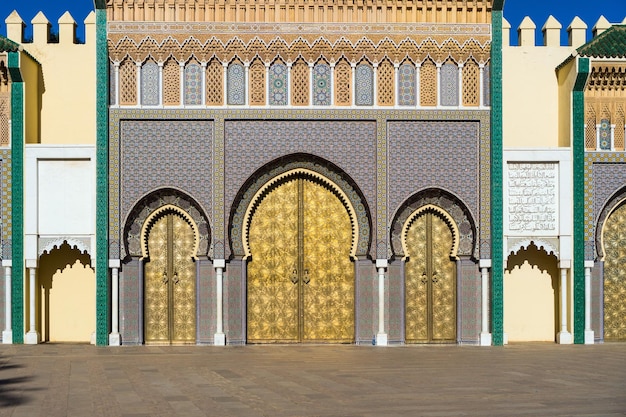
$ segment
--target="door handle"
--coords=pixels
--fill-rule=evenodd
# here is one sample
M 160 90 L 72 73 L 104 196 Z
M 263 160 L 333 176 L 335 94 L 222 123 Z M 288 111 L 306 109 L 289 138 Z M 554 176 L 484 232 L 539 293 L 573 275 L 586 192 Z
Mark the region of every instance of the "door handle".
M 304 272 L 303 282 L 306 284 L 309 284 L 310 280 L 309 276 L 309 272 L 308 269 L 305 269 Z
M 292 275 L 291 280 L 293 284 L 297 284 L 298 280 L 298 273 L 296 268 L 294 266 L 292 273 Z
M 179 280 L 179 278 L 176 270 L 174 273 L 173 280 L 174 284 L 178 284 Z
M 437 275 L 437 271 L 435 271 L 433 272 L 432 281 L 433 283 L 437 283 L 438 281 Z
M 167 285 L 168 281 L 167 271 L 164 271 L 162 279 L 162 283 Z
M 421 283 L 426 284 L 428 280 L 426 272 L 424 271 L 422 275 Z

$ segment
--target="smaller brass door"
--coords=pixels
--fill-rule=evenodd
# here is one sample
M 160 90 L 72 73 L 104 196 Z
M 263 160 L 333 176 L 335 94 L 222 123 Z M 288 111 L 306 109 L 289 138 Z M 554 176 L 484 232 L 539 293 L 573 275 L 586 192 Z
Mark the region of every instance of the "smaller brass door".
M 450 228 L 436 212 L 425 212 L 414 221 L 407 232 L 406 241 L 409 258 L 405 268 L 405 292 L 406 296 L 405 317 L 405 342 L 410 343 L 445 343 L 456 342 L 456 263 L 449 258 L 453 242 L 453 236 Z
M 196 329 L 195 264 L 192 259 L 194 243 L 194 237 L 192 228 L 187 222 L 175 213 L 168 213 L 155 221 L 149 233 L 148 241 L 149 261 L 145 264 L 144 277 L 145 307 L 144 314 L 145 338 L 146 344 L 182 344 L 195 343 Z

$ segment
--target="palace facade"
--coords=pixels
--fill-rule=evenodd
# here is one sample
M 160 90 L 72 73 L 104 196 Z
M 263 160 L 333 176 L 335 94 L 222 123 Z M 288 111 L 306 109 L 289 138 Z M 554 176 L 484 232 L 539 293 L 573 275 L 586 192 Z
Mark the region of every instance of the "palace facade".
M 621 274 L 624 185 L 626 26 L 598 20 L 591 41 L 585 38 L 586 23 L 575 19 L 568 28 L 569 45 L 560 45 L 561 24 L 551 17 L 543 27 L 544 46 L 534 45 L 535 25 L 529 18 L 519 27 L 519 45 L 511 46 L 501 1 L 265 1 L 95 1 L 95 11 L 85 19 L 85 42 L 76 42 L 76 23 L 69 13 L 60 18 L 58 38 L 51 42 L 50 23 L 42 13 L 33 18 L 33 42 L 23 39 L 25 23 L 16 12 L 7 18 L 7 37 L 0 37 L 0 159 L 2 163 L 2 263 L 0 305 L 3 343 L 90 342 L 99 345 L 305 343 L 408 344 L 442 343 L 497 345 L 517 341 L 551 340 L 563 344 L 626 340 L 626 282 Z

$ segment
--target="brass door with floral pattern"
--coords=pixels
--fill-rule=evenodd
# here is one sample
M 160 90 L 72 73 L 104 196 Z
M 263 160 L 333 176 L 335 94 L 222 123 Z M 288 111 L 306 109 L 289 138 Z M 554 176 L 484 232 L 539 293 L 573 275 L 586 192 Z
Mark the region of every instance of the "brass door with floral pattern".
M 613 212 L 606 221 L 603 233 L 603 240 L 605 253 L 604 276 L 604 341 L 626 341 L 626 205 L 622 205 Z
M 410 343 L 437 343 L 456 342 L 456 266 L 454 261 L 450 259 L 450 253 L 453 243 L 452 230 L 436 212 L 427 211 L 416 219 L 410 226 L 406 236 L 406 242 L 409 258 L 405 266 L 405 342 Z
M 144 275 L 144 290 L 145 296 L 144 309 L 145 343 L 150 344 L 182 344 L 195 343 L 196 339 L 196 279 L 195 264 L 192 258 L 194 245 L 194 235 L 191 226 L 183 219 L 174 213 L 169 213 L 160 217 L 155 221 L 150 230 L 148 240 L 149 261 L 145 264 Z
M 293 178 L 269 190 L 254 212 L 249 229 L 249 244 L 252 257 L 248 265 L 247 304 L 247 338 L 249 343 L 289 343 L 306 342 L 349 343 L 354 340 L 354 266 L 350 258 L 350 250 L 352 242 L 352 227 L 347 210 L 337 196 L 325 186 L 307 178 Z

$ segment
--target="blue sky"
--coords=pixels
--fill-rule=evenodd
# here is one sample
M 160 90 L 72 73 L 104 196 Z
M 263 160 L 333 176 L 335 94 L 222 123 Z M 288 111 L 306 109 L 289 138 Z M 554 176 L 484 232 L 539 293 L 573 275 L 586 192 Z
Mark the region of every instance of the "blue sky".
M 512 26 L 511 37 L 515 42 L 517 37 L 516 30 L 524 16 L 530 16 L 538 27 L 538 33 L 550 14 L 563 24 L 563 33 L 574 17 L 578 16 L 586 22 L 590 30 L 602 14 L 612 23 L 622 22 L 626 16 L 626 0 L 505 0 L 504 16 Z M 69 11 L 78 23 L 79 38 L 83 36 L 83 20 L 93 8 L 93 0 L 0 0 L 0 34 L 6 34 L 5 19 L 15 8 L 27 25 L 27 36 L 31 33 L 30 22 L 38 11 L 43 11 L 46 16 L 52 23 L 56 32 L 56 21 L 65 11 Z

